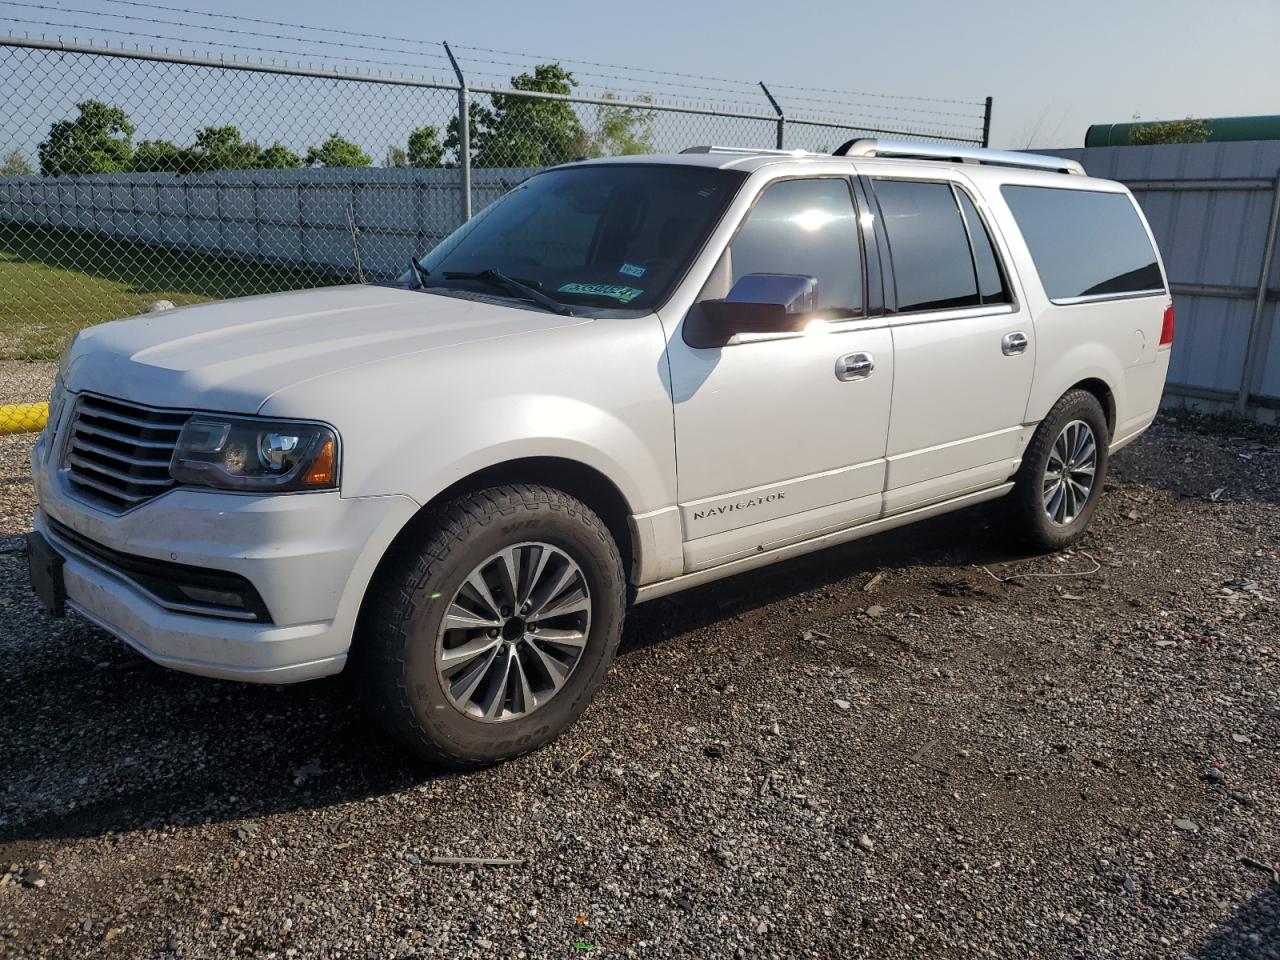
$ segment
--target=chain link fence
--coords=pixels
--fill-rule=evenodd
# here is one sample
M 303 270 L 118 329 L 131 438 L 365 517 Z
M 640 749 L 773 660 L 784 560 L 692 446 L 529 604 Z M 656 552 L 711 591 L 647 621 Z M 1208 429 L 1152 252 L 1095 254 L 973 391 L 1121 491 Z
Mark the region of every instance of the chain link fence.
M 989 126 L 990 104 L 945 101 L 868 110 L 866 116 L 829 118 L 784 112 L 771 92 L 762 89 L 760 111 L 665 102 L 642 95 L 577 94 L 570 73 L 554 62 L 512 77 L 507 86 L 470 86 L 461 66 L 455 83 L 209 59 L 39 40 L 0 38 L 0 81 L 9 102 L 0 130 L 0 433 L 39 428 L 57 356 L 75 333 L 86 326 L 140 313 L 157 300 L 177 304 L 392 277 L 477 211 L 539 168 L 585 156 L 676 152 L 695 144 L 830 150 L 850 137 L 878 135 L 982 144 Z M 805 92 L 793 90 L 793 100 L 803 107 Z

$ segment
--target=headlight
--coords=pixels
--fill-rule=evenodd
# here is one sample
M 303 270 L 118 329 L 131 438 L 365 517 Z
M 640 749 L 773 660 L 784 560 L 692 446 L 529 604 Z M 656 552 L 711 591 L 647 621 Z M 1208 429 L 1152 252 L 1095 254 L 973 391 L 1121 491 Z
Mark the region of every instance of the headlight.
M 338 440 L 333 430 L 323 425 L 285 421 L 260 421 L 197 415 L 187 422 L 180 433 L 170 466 L 170 474 L 178 482 L 235 490 L 258 491 L 283 491 L 335 489 L 338 481 Z
M 62 374 L 59 370 L 55 375 L 48 404 L 48 423 L 55 424 L 65 398 L 65 387 Z
M 50 396 L 43 433 L 49 446 L 46 455 L 52 450 L 52 439 L 55 434 L 65 399 L 65 392 L 63 378 L 61 372 L 56 372 Z
M 77 332 L 67 343 L 62 350 L 58 358 L 57 371 L 59 376 L 65 378 L 66 371 L 68 360 L 79 335 Z
M 68 360 L 77 338 L 77 333 L 65 345 L 59 356 L 49 400 L 45 428 L 45 433 L 51 436 L 55 431 L 65 398 L 65 382 Z

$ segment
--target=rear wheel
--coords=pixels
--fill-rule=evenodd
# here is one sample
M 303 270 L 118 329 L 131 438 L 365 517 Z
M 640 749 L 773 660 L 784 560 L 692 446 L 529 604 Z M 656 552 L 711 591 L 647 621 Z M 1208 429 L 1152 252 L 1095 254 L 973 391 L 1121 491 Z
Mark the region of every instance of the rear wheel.
M 533 750 L 556 737 L 577 718 L 601 683 L 616 651 L 623 620 L 626 582 L 616 546 L 603 521 L 581 502 L 555 489 L 512 484 L 464 496 L 437 510 L 420 541 L 403 543 L 388 557 L 353 650 L 354 675 L 367 708 L 388 731 L 433 764 L 467 768 L 496 762 Z
M 1032 549 L 1055 550 L 1069 546 L 1085 533 L 1096 509 L 1107 470 L 1110 436 L 1106 416 L 1096 396 L 1084 390 L 1071 390 L 1059 400 L 1038 427 L 1027 448 L 1012 491 L 999 510 L 996 521 L 1002 532 Z

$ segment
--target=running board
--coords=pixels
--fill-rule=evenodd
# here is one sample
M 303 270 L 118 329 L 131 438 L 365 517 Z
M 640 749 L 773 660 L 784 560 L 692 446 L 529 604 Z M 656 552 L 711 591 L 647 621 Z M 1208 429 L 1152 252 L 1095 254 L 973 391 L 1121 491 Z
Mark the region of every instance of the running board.
M 838 545 L 965 507 L 996 499 L 1010 492 L 1015 484 L 1009 482 L 1002 485 L 840 530 L 820 536 L 764 551 L 717 566 L 643 586 L 637 589 L 634 602 L 641 603 L 781 561 Z

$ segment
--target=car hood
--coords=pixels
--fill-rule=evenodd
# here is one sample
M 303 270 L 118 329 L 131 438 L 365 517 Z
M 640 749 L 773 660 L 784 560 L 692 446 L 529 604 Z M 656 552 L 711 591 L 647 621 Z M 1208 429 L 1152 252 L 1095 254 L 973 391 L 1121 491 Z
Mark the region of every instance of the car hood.
M 66 364 L 65 383 L 71 391 L 89 390 L 152 406 L 186 407 L 245 414 L 256 413 L 273 394 L 299 383 L 388 358 L 589 322 L 585 320 L 483 301 L 388 287 L 349 285 L 195 305 L 103 324 L 87 329 L 77 338 Z

